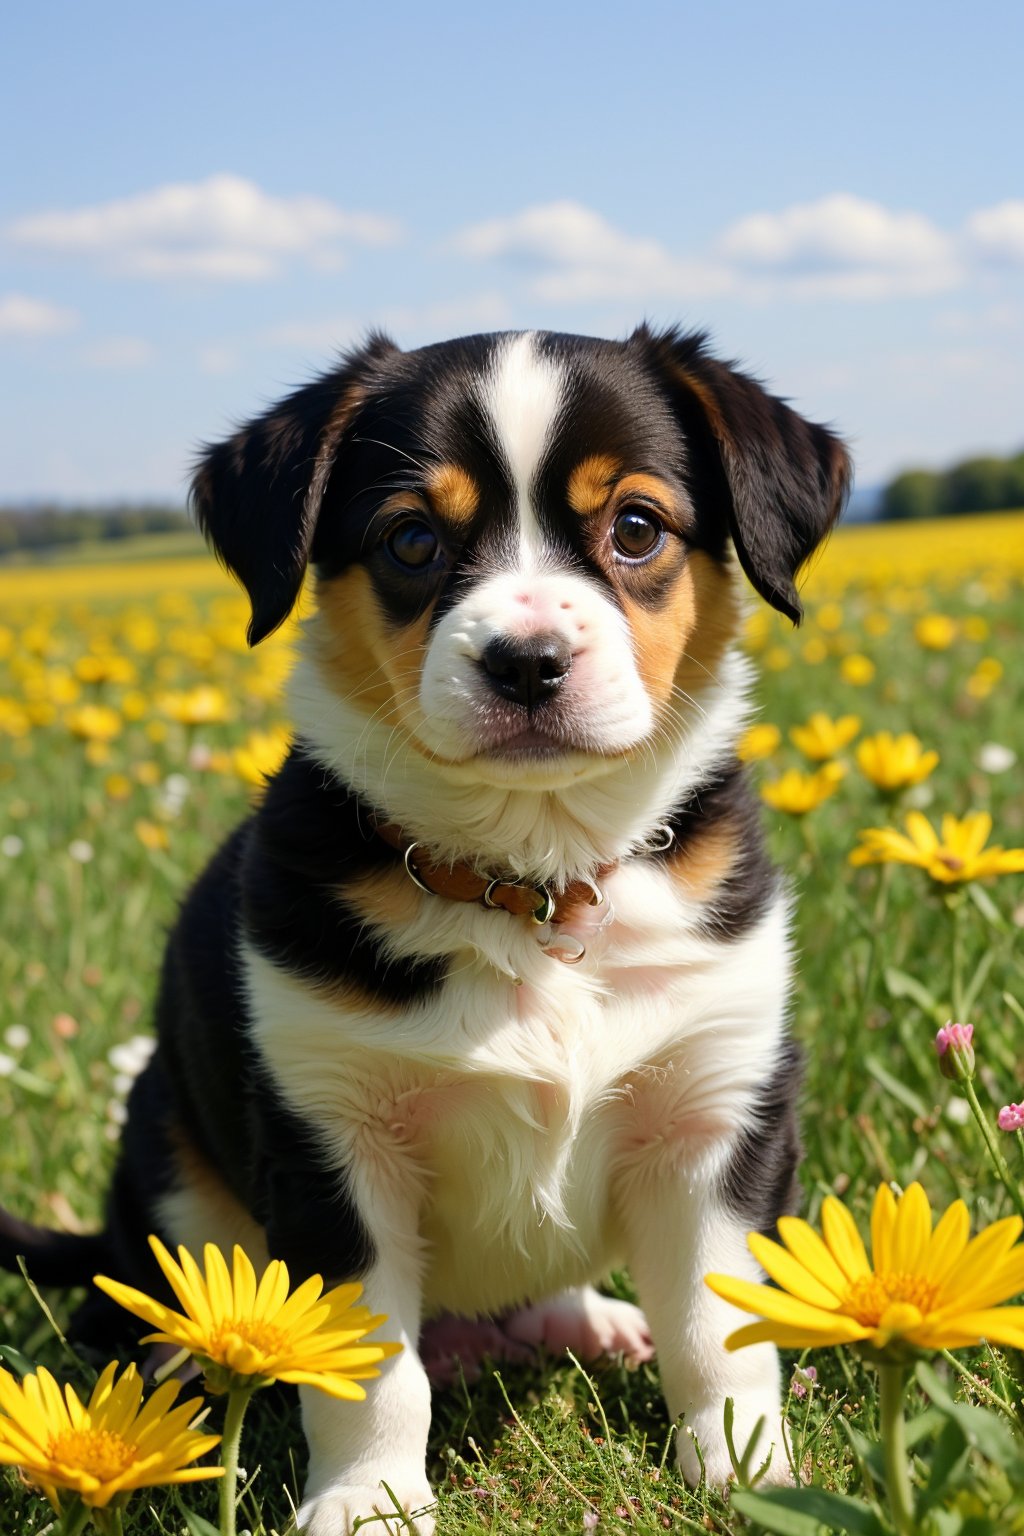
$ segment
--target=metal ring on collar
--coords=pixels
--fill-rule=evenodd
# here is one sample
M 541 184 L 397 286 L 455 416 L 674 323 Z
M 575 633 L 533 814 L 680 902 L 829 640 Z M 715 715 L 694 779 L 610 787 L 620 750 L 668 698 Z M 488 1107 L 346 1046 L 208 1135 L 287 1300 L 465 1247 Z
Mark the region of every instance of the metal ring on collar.
M 406 873 L 414 884 L 422 891 L 433 896 L 437 894 L 420 878 L 411 859 L 411 855 L 420 844 L 414 841 L 404 850 L 403 861 Z
M 543 953 L 549 957 L 571 966 L 579 964 L 585 957 L 586 949 L 583 943 L 573 935 L 559 935 L 549 943 L 540 945 Z M 568 945 L 576 945 L 575 949 L 569 948 Z
M 599 907 L 604 905 L 606 899 L 603 890 L 591 879 L 587 877 L 583 877 L 583 883 L 589 886 L 593 894 L 589 904 L 594 907 Z
M 499 904 L 492 899 L 492 893 L 496 887 L 506 883 L 499 878 L 494 878 L 488 885 L 485 890 L 481 899 L 486 907 L 498 910 Z
M 543 925 L 552 920 L 556 910 L 556 903 L 555 899 L 546 885 L 540 884 L 535 889 L 541 897 L 541 904 L 531 915 L 531 920 L 538 925 Z
M 662 841 L 655 843 L 652 839 L 647 841 L 645 845 L 649 852 L 659 852 L 666 851 L 675 842 L 675 835 L 673 829 L 667 824 L 662 824 L 655 828 L 653 832 L 662 834 Z

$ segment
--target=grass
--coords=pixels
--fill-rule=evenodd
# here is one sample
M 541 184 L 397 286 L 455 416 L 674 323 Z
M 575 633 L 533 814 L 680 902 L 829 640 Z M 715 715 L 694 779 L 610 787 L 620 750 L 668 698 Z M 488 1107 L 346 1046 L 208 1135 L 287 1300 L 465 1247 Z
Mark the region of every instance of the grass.
M 21 1215 L 71 1227 L 95 1222 L 115 1148 L 125 1086 L 108 1052 L 147 1029 L 161 946 L 181 895 L 254 792 L 239 774 L 233 751 L 253 731 L 279 720 L 290 634 L 247 656 L 241 643 L 246 607 L 208 560 L 141 561 L 129 565 L 0 572 L 0 1054 L 0 1200 Z M 938 1075 L 931 1037 L 952 1011 L 953 917 L 920 870 L 852 870 L 846 860 L 859 828 L 898 819 L 853 766 L 836 794 L 803 821 L 764 811 L 773 851 L 795 879 L 800 973 L 793 1028 L 806 1047 L 804 1213 L 814 1221 L 826 1192 L 841 1193 L 864 1227 L 877 1182 L 921 1179 L 938 1208 L 963 1195 L 980 1226 L 1009 1208 L 953 1087 Z M 920 794 L 930 813 L 990 810 L 997 843 L 1024 846 L 1020 768 L 986 772 L 981 747 L 994 742 L 1024 756 L 1020 650 L 1024 628 L 1024 515 L 912 530 L 858 530 L 837 536 L 809 582 L 807 624 L 795 635 L 767 614 L 752 621 L 749 642 L 762 671 L 757 693 L 762 718 L 783 728 L 783 746 L 753 772 L 762 779 L 800 761 L 784 733 L 815 709 L 861 716 L 864 731 L 912 729 L 942 760 Z M 689 1492 L 673 1472 L 672 1437 L 653 1368 L 629 1372 L 612 1360 L 586 1370 L 566 1359 L 507 1369 L 438 1397 L 430 1453 L 441 1533 L 495 1533 L 600 1530 L 745 1532 L 750 1526 L 713 1491 Z M 982 1101 L 990 1111 L 1024 1095 L 1024 975 L 1018 934 L 1024 925 L 1024 878 L 1007 875 L 985 888 L 1000 924 L 968 901 L 958 920 L 961 979 L 981 974 L 974 1007 Z M 790 1398 L 791 1451 L 802 1478 L 833 1490 L 860 1489 L 842 1423 L 873 1433 L 877 1410 L 873 1375 L 850 1352 L 824 1351 L 813 1359 L 820 1381 L 805 1399 Z M 241 1451 L 248 1481 L 239 1522 L 257 1536 L 285 1535 L 302 1480 L 304 1450 L 294 1399 L 276 1388 L 255 1399 Z M 0 1339 L 86 1385 L 21 1278 L 1 1276 Z M 44 1531 L 49 1509 L 12 1471 L 0 1471 L 0 1536 Z M 954 1378 L 961 1393 L 979 1401 L 987 1383 L 1020 1407 L 1020 1361 L 981 1352 L 963 1357 L 975 1379 Z M 180 1496 L 159 1490 L 132 1502 L 128 1536 L 184 1531 Z M 72 732 L 75 713 L 89 699 L 112 708 L 119 727 L 108 743 Z M 954 621 L 949 646 L 929 650 L 915 635 L 920 618 L 931 611 Z M 188 1505 L 214 1521 L 216 1498 L 200 1485 L 187 1490 Z M 872 662 L 871 680 L 851 682 L 850 655 Z M 56 1320 L 66 1322 L 74 1297 L 48 1295 Z M 1012 1491 L 1004 1500 L 1006 1531 L 1024 1516 Z M 979 1471 L 979 1500 L 998 1498 Z M 628 1277 L 618 1275 L 612 1288 L 629 1296 Z

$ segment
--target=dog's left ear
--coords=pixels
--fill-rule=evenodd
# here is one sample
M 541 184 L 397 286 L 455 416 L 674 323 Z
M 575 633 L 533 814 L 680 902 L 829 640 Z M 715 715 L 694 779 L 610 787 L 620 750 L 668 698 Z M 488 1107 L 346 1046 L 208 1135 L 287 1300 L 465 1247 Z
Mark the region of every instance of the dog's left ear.
M 761 597 L 798 624 L 803 610 L 794 584 L 798 571 L 837 521 L 848 495 L 852 474 L 850 459 L 841 440 L 824 427 L 808 422 L 746 375 L 718 361 L 709 354 L 704 334 L 654 333 L 641 326 L 629 343 L 642 349 L 666 385 L 690 447 L 690 473 L 697 502 L 709 502 L 720 507 L 743 570 Z
M 374 334 L 361 349 L 344 356 L 339 367 L 297 391 L 220 444 L 209 446 L 200 457 L 191 486 L 191 505 L 196 521 L 223 563 L 245 586 L 252 606 L 247 634 L 250 646 L 256 644 L 284 622 L 297 600 L 310 555 L 323 498 L 346 433 L 359 407 L 375 362 L 398 349 L 385 337 Z

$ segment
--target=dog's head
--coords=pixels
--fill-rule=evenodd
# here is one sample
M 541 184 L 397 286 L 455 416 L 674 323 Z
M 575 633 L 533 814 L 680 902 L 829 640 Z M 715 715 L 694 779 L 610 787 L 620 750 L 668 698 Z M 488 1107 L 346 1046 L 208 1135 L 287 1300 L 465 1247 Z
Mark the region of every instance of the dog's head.
M 797 622 L 796 573 L 838 517 L 848 485 L 849 461 L 837 437 L 807 422 L 749 378 L 710 357 L 703 338 L 641 329 L 623 343 L 537 332 L 478 336 L 403 353 L 380 336 L 203 457 L 192 488 L 198 520 L 226 565 L 243 581 L 252 602 L 252 644 L 286 619 L 310 564 L 316 579 L 317 612 L 311 635 L 324 710 L 338 709 L 355 724 L 385 726 L 426 761 L 491 784 L 563 785 L 641 752 L 692 708 L 734 636 L 740 604 L 731 549 L 760 596 Z

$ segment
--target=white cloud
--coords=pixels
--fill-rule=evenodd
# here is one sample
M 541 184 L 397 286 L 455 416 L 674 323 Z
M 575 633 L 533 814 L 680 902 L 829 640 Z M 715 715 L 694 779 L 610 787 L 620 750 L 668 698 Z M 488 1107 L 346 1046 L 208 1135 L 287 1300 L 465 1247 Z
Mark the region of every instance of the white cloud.
M 1024 199 L 1005 201 L 990 208 L 977 211 L 967 220 L 966 233 L 968 244 L 982 260 L 1005 265 L 1024 265 Z
M 398 239 L 398 223 L 376 215 L 347 212 L 326 199 L 310 196 L 274 197 L 249 180 L 230 175 L 214 175 L 201 182 L 167 185 L 134 196 L 74 210 L 47 212 L 24 217 L 7 226 L 7 240 L 18 247 L 54 254 L 89 258 L 116 272 L 158 278 L 194 277 L 224 280 L 254 280 L 274 276 L 288 261 L 300 259 L 319 267 L 339 265 L 347 245 L 382 245 Z
M 81 355 L 83 362 L 92 367 L 120 370 L 127 370 L 145 366 L 153 360 L 156 351 L 145 338 L 129 336 L 113 336 L 97 341 L 85 349 Z
M 535 296 L 555 303 L 609 298 L 638 300 L 648 296 L 707 297 L 730 287 L 730 276 L 722 266 L 698 260 L 680 260 L 655 240 L 635 237 L 622 232 L 593 210 L 570 200 L 530 207 L 511 217 L 495 219 L 468 227 L 456 236 L 452 245 L 458 253 L 477 259 L 500 259 L 518 264 L 531 272 L 530 289 Z
M 961 275 L 954 241 L 923 216 L 913 212 L 893 212 L 881 204 L 839 192 L 809 204 L 794 205 L 777 213 L 758 213 L 743 218 L 726 230 L 715 245 L 722 258 L 746 277 L 775 279 L 807 296 L 830 295 L 843 298 L 885 297 L 897 293 L 931 293 L 956 285 Z
M 73 329 L 78 323 L 78 316 L 74 311 L 22 294 L 13 293 L 0 297 L 0 337 L 17 337 L 21 338 L 56 335 Z
M 322 353 L 355 342 L 373 326 L 395 336 L 399 344 L 417 345 L 426 340 L 434 340 L 440 334 L 466 334 L 472 331 L 501 329 L 511 324 L 512 312 L 508 300 L 499 293 L 488 291 L 458 299 L 419 306 L 389 306 L 358 317 L 352 314 L 282 323 L 265 332 L 262 339 L 274 346 L 293 347 Z
M 706 248 L 675 253 L 658 241 L 627 234 L 590 208 L 568 201 L 535 206 L 464 229 L 452 241 L 456 252 L 477 260 L 499 260 L 524 270 L 530 295 L 560 303 L 611 299 L 649 302 L 667 298 L 679 302 L 724 295 L 757 301 L 781 297 L 862 300 L 932 294 L 962 286 L 981 251 L 992 259 L 1024 260 L 1024 202 L 1008 203 L 976 215 L 963 234 L 944 231 L 919 212 L 890 210 L 882 204 L 846 193 L 835 193 L 810 203 L 749 215 L 735 222 Z

